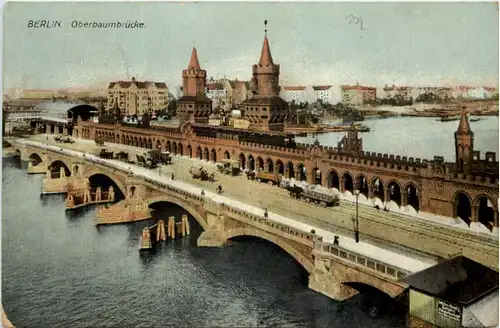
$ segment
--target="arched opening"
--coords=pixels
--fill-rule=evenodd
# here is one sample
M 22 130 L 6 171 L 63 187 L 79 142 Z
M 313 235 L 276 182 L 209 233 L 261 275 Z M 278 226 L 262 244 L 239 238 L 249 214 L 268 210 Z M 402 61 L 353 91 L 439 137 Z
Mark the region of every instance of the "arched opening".
M 377 177 L 376 177 L 372 179 L 373 197 L 373 198 L 377 198 L 378 197 L 383 203 L 385 200 L 384 186 L 381 180 Z
M 255 169 L 255 161 L 252 155 L 249 155 L 248 158 L 248 168 L 250 171 L 254 171 Z
M 96 193 L 97 188 L 100 187 L 102 196 L 101 199 L 107 199 L 108 195 L 112 186 L 115 196 L 114 200 L 117 201 L 124 199 L 125 197 L 124 193 L 114 181 L 114 180 L 106 175 L 102 174 L 95 174 L 89 177 L 89 183 L 91 190 L 93 200 Z M 136 187 L 131 187 L 134 188 Z
M 307 174 L 305 166 L 303 163 L 300 163 L 298 166 L 299 177 L 299 181 L 306 181 L 307 179 Z
M 190 244 L 196 245 L 197 240 L 200 235 L 203 231 L 203 227 L 193 215 L 188 211 L 182 207 L 174 203 L 162 200 L 153 202 L 148 206 L 151 210 L 151 218 L 155 221 L 159 220 L 163 220 L 165 224 L 165 231 L 167 234 L 168 223 L 169 217 L 174 217 L 176 223 L 182 222 L 182 216 L 187 215 L 190 227 L 191 232 L 189 236 L 182 237 L 184 241 L 186 237 L 190 239 Z M 156 237 L 157 229 L 151 229 L 152 241 Z M 175 228 L 180 227 L 178 224 Z M 154 223 L 150 224 L 153 225 Z
M 209 161 L 209 152 L 208 148 L 205 148 L 204 150 L 204 154 L 203 159 L 207 161 Z
M 174 141 L 172 144 L 172 153 L 175 155 L 177 155 L 177 145 Z
M 342 282 L 342 285 L 348 286 L 355 290 L 359 292 L 360 298 L 361 306 L 366 313 L 373 319 L 378 318 L 392 309 L 397 309 L 402 306 L 398 304 L 395 298 L 383 291 L 375 287 L 365 283 L 361 282 Z
M 61 177 L 61 168 L 64 168 L 65 176 L 67 177 L 71 176 L 71 172 L 69 168 L 63 162 L 59 160 L 57 160 L 50 164 L 50 166 L 48 168 L 51 174 L 51 178 L 54 179 L 62 178 Z
M 136 194 L 135 193 L 136 187 L 134 186 L 133 185 L 130 189 L 130 194 L 129 192 L 131 198 L 132 197 Z
M 277 173 L 282 174 L 280 175 L 284 175 L 284 165 L 282 161 L 280 160 L 279 159 L 276 163 L 276 167 Z
M 335 170 L 331 170 L 329 171 L 327 179 L 328 179 L 327 184 L 328 188 L 335 188 L 338 190 L 340 190 L 340 182 L 339 177 L 336 171 Z
M 43 162 L 43 161 L 39 155 L 35 153 L 34 153 L 29 156 L 29 160 L 30 160 L 33 166 L 37 166 L 39 164 Z
M 199 145 L 197 148 L 196 154 L 196 158 L 200 160 L 204 159 L 203 158 L 203 154 L 202 149 Z
M 192 149 L 191 145 L 188 145 L 187 148 L 187 156 L 190 158 L 192 158 Z
M 217 162 L 216 150 L 214 149 L 212 149 L 211 152 L 210 157 L 211 161 L 216 162 Z
M 288 162 L 287 165 L 288 173 L 288 177 L 289 179 L 294 178 L 295 180 L 295 175 L 294 166 L 292 162 Z
M 148 139 L 147 142 L 147 148 L 149 149 L 153 149 L 152 143 L 151 139 Z
M 246 159 L 244 154 L 242 152 L 239 157 L 239 161 L 242 169 L 245 169 L 246 167 Z
M 458 217 L 460 218 L 470 226 L 472 213 L 471 207 L 471 203 L 470 199 L 468 195 L 462 192 L 458 192 L 460 193 L 457 193 L 454 199 L 455 213 L 454 217 Z
M 321 185 L 322 179 L 322 173 L 319 168 L 318 169 L 317 167 L 313 169 L 313 172 L 314 184 L 319 185 Z
M 264 170 L 264 162 L 262 158 L 260 157 L 258 157 L 257 160 L 257 170 L 262 171 Z
M 284 242 L 277 237 L 268 233 L 264 231 L 257 231 L 253 229 L 241 228 L 230 230 L 224 233 L 223 238 L 225 240 L 245 241 L 252 240 L 264 240 L 270 242 L 274 244 L 294 258 L 307 272 L 311 273 L 314 267 L 311 261 L 300 253 L 300 252 L 285 242 Z
M 172 152 L 172 145 L 170 141 L 167 141 L 166 145 L 166 149 L 168 152 Z
M 401 206 L 401 191 L 400 187 L 398 183 L 394 181 L 393 181 L 388 184 L 388 191 L 389 201 L 393 201 L 399 206 Z
M 230 159 L 230 153 L 227 151 L 225 151 L 224 154 L 224 158 L 226 159 Z
M 355 188 L 362 194 L 367 198 L 369 197 L 369 193 L 368 182 L 365 176 L 363 175 L 359 175 L 356 179 L 356 184 Z
M 477 217 L 478 221 L 485 225 L 488 229 L 492 230 L 495 225 L 495 211 L 493 205 L 491 201 L 488 197 L 484 196 L 479 196 L 476 201 L 477 211 Z
M 350 191 L 352 194 L 354 190 L 354 185 L 352 176 L 348 173 L 347 172 L 343 175 L 342 179 L 344 187 L 344 191 Z
M 413 207 L 418 213 L 419 209 L 419 194 L 418 190 L 413 184 L 409 184 L 406 189 L 407 197 L 407 205 L 409 205 Z
M 266 168 L 265 168 L 267 172 L 269 172 L 273 173 L 274 171 L 274 164 L 273 162 L 269 157 L 266 161 Z
M 178 145 L 178 150 L 177 148 L 178 153 L 180 156 L 184 156 L 183 146 L 180 142 Z

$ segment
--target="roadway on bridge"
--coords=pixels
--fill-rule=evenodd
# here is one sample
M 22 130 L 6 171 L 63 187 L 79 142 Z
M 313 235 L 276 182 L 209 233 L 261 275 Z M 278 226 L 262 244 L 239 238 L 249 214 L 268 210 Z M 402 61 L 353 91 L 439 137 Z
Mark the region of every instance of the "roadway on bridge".
M 215 164 L 200 160 L 176 156 L 173 165 L 164 166 L 158 170 L 161 175 L 170 177 L 172 172 L 176 178 L 214 192 L 219 183 L 224 187 L 224 195 L 261 209 L 268 208 L 269 211 L 315 227 L 334 232 L 340 236 L 340 242 L 345 238 L 349 238 L 353 236 L 355 205 L 349 202 L 343 201 L 339 207 L 325 208 L 291 199 L 286 190 L 253 181 L 248 181 L 245 176 L 233 177 L 217 173 Z M 492 236 L 483 236 L 477 233 L 464 233 L 457 229 L 450 229 L 446 226 L 398 214 L 375 210 L 369 206 L 359 205 L 359 218 L 360 238 L 364 241 L 394 252 L 429 263 L 433 263 L 436 257 L 429 254 L 438 254 L 444 257 L 440 236 L 444 235 L 455 240 L 454 252 L 459 252 L 460 248 L 464 248 L 464 254 L 472 258 L 480 258 L 484 251 L 493 261 L 479 261 L 488 265 L 498 267 L 498 241 Z M 37 135 L 30 139 L 71 149 L 94 153 L 100 150 L 92 140 L 77 140 L 75 144 L 58 144 L 53 140 L 53 136 Z M 216 174 L 217 182 L 213 183 L 192 179 L 188 168 L 201 165 Z M 143 154 L 145 149 L 116 144 L 106 143 L 105 148 L 112 150 L 126 150 L 132 154 Z

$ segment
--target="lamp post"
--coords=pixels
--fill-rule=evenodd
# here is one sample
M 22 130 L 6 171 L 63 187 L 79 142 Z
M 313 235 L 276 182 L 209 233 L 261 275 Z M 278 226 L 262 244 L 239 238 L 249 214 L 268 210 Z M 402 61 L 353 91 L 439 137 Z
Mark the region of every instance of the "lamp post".
M 360 190 L 355 190 L 356 200 L 356 210 L 355 227 L 355 240 L 357 244 L 359 241 L 359 226 L 358 209 L 358 201 Z

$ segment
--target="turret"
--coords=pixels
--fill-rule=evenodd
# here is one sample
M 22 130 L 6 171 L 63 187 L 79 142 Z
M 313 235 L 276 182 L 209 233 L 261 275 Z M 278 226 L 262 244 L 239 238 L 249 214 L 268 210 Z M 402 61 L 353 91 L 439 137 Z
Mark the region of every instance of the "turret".
M 455 139 L 456 161 L 458 170 L 466 173 L 470 172 L 472 168 L 473 152 L 473 148 L 474 134 L 471 130 L 466 111 L 464 106 L 462 110 L 459 125 L 457 130 L 455 133 Z
M 183 82 L 183 96 L 177 100 L 177 112 L 180 118 L 180 123 L 188 121 L 192 123 L 199 123 L 208 124 L 209 115 L 212 113 L 212 102 L 209 98 L 205 96 L 206 80 L 207 72 L 201 68 L 199 61 L 196 48 L 193 47 L 190 60 L 187 69 L 183 70 L 182 74 Z

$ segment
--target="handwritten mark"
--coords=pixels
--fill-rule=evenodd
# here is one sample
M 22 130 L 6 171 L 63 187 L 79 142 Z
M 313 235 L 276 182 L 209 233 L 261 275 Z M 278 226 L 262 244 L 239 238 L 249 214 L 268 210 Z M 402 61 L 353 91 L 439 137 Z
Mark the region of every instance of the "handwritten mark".
M 348 20 L 348 24 L 351 24 L 360 25 L 360 29 L 363 31 L 365 31 L 363 24 L 363 22 L 362 17 L 355 16 L 352 14 L 349 15 L 345 17 L 347 18 L 344 19 Z

